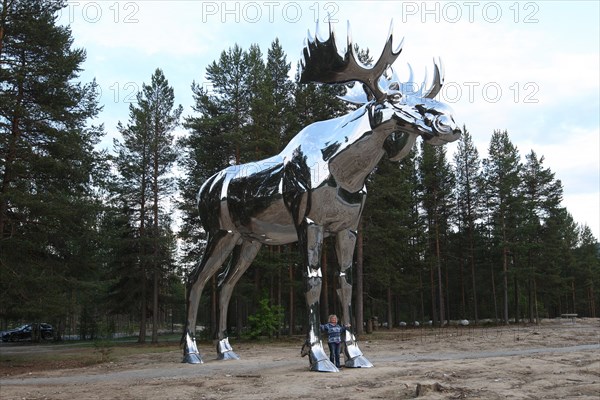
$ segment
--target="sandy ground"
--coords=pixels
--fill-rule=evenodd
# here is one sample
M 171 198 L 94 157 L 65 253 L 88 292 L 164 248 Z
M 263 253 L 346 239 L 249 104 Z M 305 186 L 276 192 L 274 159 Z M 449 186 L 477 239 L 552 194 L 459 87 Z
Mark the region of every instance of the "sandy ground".
M 374 364 L 373 368 L 354 369 L 344 368 L 338 373 L 317 373 L 308 371 L 308 360 L 299 356 L 302 340 L 279 343 L 237 343 L 232 338 L 232 346 L 243 359 L 235 361 L 216 361 L 212 345 L 199 346 L 206 363 L 199 365 L 181 364 L 181 352 L 177 349 L 163 353 L 133 356 L 128 359 L 84 368 L 28 372 L 6 375 L 0 378 L 0 396 L 1 400 L 18 399 L 213 399 L 406 399 L 410 398 L 445 399 L 600 399 L 600 319 L 578 319 L 574 322 L 565 320 L 545 321 L 539 325 L 484 328 L 452 327 L 441 329 L 422 328 L 391 331 L 381 330 L 372 335 L 364 335 L 359 345 L 365 356 Z M 10 351 L 9 347 L 3 346 L 1 352 Z

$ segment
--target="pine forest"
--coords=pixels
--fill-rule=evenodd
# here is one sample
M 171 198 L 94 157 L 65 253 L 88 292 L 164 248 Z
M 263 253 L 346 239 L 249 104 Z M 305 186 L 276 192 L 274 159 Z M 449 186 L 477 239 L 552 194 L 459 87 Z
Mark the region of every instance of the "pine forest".
M 277 153 L 306 125 L 348 113 L 348 105 L 336 97 L 343 87 L 299 83 L 290 75 L 294 70 L 277 37 L 268 49 L 227 47 L 190 86 L 195 105 L 187 116 L 160 66 L 149 66 L 148 76 L 128 109 L 130 116 L 115 127 L 120 134 L 110 150 L 98 149 L 107 128 L 98 118 L 101 110 L 96 83 L 79 81 L 86 55 L 85 49 L 74 47 L 71 29 L 57 24 L 56 13 L 65 4 L 48 0 L 1 0 L 0 31 L 0 330 L 27 322 L 48 322 L 56 328 L 55 340 L 71 337 L 91 339 L 121 331 L 157 343 L 161 330 L 180 331 L 185 319 L 186 278 L 203 251 L 206 236 L 198 218 L 196 196 L 203 181 L 226 166 L 260 160 Z M 600 305 L 600 247 L 589 226 L 576 223 L 563 204 L 563 185 L 535 149 L 517 149 L 506 130 L 493 130 L 485 157 L 480 155 L 472 139 L 480 134 L 464 126 L 462 139 L 447 147 L 418 144 L 400 164 L 383 160 L 367 180 L 368 197 L 359 230 L 352 275 L 354 324 L 359 335 L 373 323 L 389 328 L 417 322 L 441 326 L 449 321 L 468 320 L 472 323 L 532 323 L 570 313 L 597 318 Z M 235 336 L 294 335 L 307 331 L 303 271 L 295 244 L 282 246 L 265 246 L 236 287 L 229 308 L 229 329 Z M 337 296 L 337 265 L 332 238 L 326 238 L 322 257 L 323 291 L 321 295 L 321 316 L 341 312 Z M 213 278 L 203 295 L 198 320 L 207 339 L 216 327 L 218 278 Z M 368 50 L 361 50 L 361 59 L 371 62 Z

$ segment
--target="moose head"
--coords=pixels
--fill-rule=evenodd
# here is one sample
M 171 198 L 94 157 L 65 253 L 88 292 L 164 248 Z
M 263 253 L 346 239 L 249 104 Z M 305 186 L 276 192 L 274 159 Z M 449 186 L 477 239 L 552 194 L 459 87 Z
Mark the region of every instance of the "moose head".
M 434 76 L 430 88 L 425 90 L 427 77 L 416 91 L 414 86 L 412 69 L 409 64 L 410 74 L 408 83 L 401 83 L 396 74 L 391 67 L 402 51 L 403 39 L 394 51 L 393 47 L 393 23 L 391 24 L 387 42 L 378 61 L 371 67 L 364 66 L 358 59 L 351 37 L 349 21 L 348 23 L 347 46 L 344 55 L 340 55 L 337 48 L 334 32 L 329 24 L 329 38 L 323 41 L 318 38 L 318 24 L 314 38 L 308 33 L 308 40 L 303 51 L 302 71 L 300 77 L 300 83 L 314 82 L 319 83 L 340 83 L 359 82 L 363 85 L 354 84 L 343 99 L 351 103 L 362 105 L 373 102 L 382 110 L 386 110 L 388 117 L 396 121 L 400 131 L 419 135 L 431 145 L 440 145 L 457 140 L 461 133 L 454 120 L 452 108 L 434 99 L 443 86 L 444 76 L 441 61 L 434 61 Z

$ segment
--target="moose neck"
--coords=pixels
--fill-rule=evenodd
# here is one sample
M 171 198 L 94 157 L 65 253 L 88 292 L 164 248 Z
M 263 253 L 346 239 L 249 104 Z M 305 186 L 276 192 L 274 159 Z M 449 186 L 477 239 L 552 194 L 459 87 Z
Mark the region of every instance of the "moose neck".
M 396 159 L 403 157 L 404 153 L 408 154 L 414 143 L 413 135 L 403 135 L 395 132 L 397 125 L 391 113 L 376 109 L 372 104 L 366 106 L 366 113 L 361 117 L 362 121 L 354 126 L 350 135 L 345 136 L 345 145 L 332 156 L 329 161 L 329 170 L 338 185 L 349 192 L 355 192 L 363 188 L 366 178 L 374 169 L 385 154 Z M 406 139 L 398 142 L 395 137 Z M 405 140 L 410 136 L 410 140 Z

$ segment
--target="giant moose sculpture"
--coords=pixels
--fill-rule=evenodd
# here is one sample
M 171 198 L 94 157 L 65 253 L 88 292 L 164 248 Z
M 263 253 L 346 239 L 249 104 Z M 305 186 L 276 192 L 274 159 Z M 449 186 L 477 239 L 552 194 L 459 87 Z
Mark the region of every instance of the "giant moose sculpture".
M 363 96 L 350 95 L 349 100 L 363 105 L 348 115 L 311 124 L 298 133 L 279 154 L 255 163 L 231 166 L 212 176 L 202 186 L 198 195 L 198 205 L 201 221 L 208 237 L 204 256 L 189 277 L 187 303 L 187 321 L 182 341 L 184 345 L 184 363 L 203 363 L 195 342 L 195 334 L 198 306 L 204 286 L 231 255 L 229 266 L 221 274 L 222 282 L 219 286 L 219 319 L 217 331 L 217 350 L 219 359 L 238 358 L 229 343 L 226 331 L 227 311 L 234 286 L 250 265 L 263 244 L 279 245 L 297 242 L 303 259 L 309 326 L 305 348 L 309 356 L 311 371 L 338 372 L 326 355 L 320 339 L 319 302 L 322 278 L 320 266 L 323 238 L 335 235 L 335 250 L 339 264 L 339 299 L 342 305 L 341 323 L 350 324 L 352 288 L 350 280 L 357 229 L 366 197 L 365 180 L 384 156 L 396 162 L 407 156 L 419 136 L 429 144 L 438 145 L 457 140 L 461 133 L 454 120 L 450 108 L 434 99 L 442 87 L 443 77 L 440 65 L 434 62 L 434 76 L 430 89 L 409 92 L 390 72 L 390 67 L 401 52 L 401 44 L 394 51 L 391 31 L 379 60 L 369 69 L 358 61 L 349 33 L 345 55 L 338 52 L 331 27 L 328 40 L 310 37 L 305 47 L 300 82 L 337 83 L 359 82 L 352 92 L 361 91 Z M 345 335 L 345 367 L 372 367 L 359 349 L 354 335 L 348 330 Z

